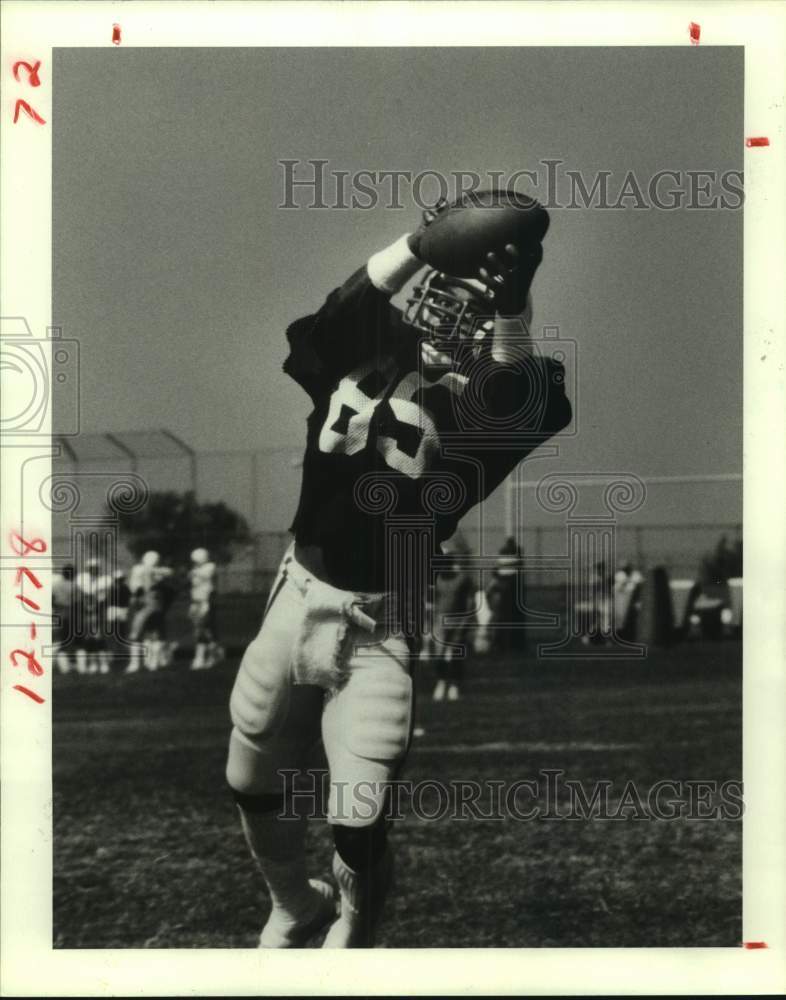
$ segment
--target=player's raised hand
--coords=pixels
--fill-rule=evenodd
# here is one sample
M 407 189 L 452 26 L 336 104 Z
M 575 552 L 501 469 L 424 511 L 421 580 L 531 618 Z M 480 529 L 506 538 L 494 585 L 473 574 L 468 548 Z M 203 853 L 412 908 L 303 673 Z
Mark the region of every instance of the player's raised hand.
M 449 208 L 449 204 L 447 200 L 441 197 L 433 207 L 424 208 L 422 214 L 422 220 L 418 229 L 413 233 L 408 236 L 407 241 L 410 249 L 415 256 L 420 258 L 420 244 L 424 233 L 428 226 L 444 211 Z
M 518 316 L 524 311 L 530 287 L 536 271 L 543 257 L 542 245 L 538 242 L 530 245 L 524 254 L 515 243 L 507 243 L 502 251 L 491 251 L 486 254 L 484 263 L 478 270 L 478 277 L 494 294 L 495 310 L 501 315 Z

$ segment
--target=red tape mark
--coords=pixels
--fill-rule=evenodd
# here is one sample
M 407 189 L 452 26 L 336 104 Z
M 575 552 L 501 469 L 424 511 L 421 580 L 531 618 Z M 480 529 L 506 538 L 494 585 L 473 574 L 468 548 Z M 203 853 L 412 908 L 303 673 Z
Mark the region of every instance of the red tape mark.
M 119 24 L 113 24 L 112 37 L 112 43 L 115 45 L 120 45 L 121 41 L 121 29 Z
M 745 144 L 747 148 L 756 147 L 765 147 L 770 145 L 768 137 L 751 137 L 745 139 Z
M 24 694 L 30 698 L 36 703 L 41 704 L 44 702 L 44 699 L 26 687 L 22 685 L 14 685 L 13 689 L 18 691 Z
M 689 32 L 691 44 L 695 45 L 699 45 L 700 35 L 701 30 L 700 25 L 693 22 L 689 22 Z
M 746 949 L 765 949 L 769 946 L 765 942 L 761 941 L 754 941 L 750 942 L 743 942 L 742 946 Z

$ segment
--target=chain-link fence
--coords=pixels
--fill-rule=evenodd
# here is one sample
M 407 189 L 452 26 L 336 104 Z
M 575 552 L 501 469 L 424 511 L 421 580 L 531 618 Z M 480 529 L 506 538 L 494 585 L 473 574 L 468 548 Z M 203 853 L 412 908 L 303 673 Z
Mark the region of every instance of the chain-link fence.
M 703 559 L 714 550 L 723 535 L 731 541 L 739 534 L 740 526 L 732 522 L 709 524 L 616 526 L 618 567 L 629 563 L 642 573 L 658 565 L 664 565 L 672 577 L 697 579 Z M 239 552 L 230 564 L 221 568 L 219 578 L 221 592 L 249 593 L 266 591 L 277 566 L 292 538 L 287 531 L 258 533 L 244 551 Z M 518 534 L 517 540 L 524 557 L 566 556 L 566 532 L 563 528 L 539 526 L 525 529 Z M 498 552 L 505 540 L 503 526 L 487 528 L 482 540 L 478 533 L 464 529 L 463 534 L 473 554 Z M 528 582 L 534 586 L 564 585 L 564 574 L 536 568 L 527 573 Z
M 250 529 L 250 542 L 236 547 L 231 562 L 220 570 L 219 581 L 222 593 L 263 593 L 290 540 L 287 529 L 294 512 L 300 487 L 302 448 L 198 452 L 167 430 L 87 435 L 56 441 L 60 447 L 53 463 L 52 493 L 61 485 L 75 498 L 68 504 L 53 505 L 53 531 L 56 553 L 65 560 L 71 551 L 74 524 L 100 520 L 106 511 L 108 490 L 129 475 L 152 491 L 194 492 L 200 502 L 224 502 L 244 517 Z M 696 577 L 703 557 L 714 550 L 723 534 L 731 541 L 741 533 L 741 475 L 726 475 L 643 479 L 647 486 L 647 502 L 630 515 L 618 516 L 615 523 L 617 564 L 632 563 L 639 571 L 664 564 L 672 576 Z M 461 530 L 472 553 L 488 555 L 498 552 L 511 529 L 525 557 L 565 556 L 567 541 L 565 518 L 544 512 L 530 483 L 522 483 L 522 503 L 510 500 L 516 490 L 505 484 L 466 518 Z M 557 573 L 540 570 L 528 574 L 535 586 L 562 583 Z M 131 558 L 122 537 L 117 537 L 117 562 L 130 564 Z

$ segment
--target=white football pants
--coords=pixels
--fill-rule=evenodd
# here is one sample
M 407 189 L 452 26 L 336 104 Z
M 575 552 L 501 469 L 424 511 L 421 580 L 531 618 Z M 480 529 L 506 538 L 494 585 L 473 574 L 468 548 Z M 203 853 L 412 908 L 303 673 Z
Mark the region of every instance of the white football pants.
M 412 682 L 410 674 L 410 651 L 403 634 L 384 624 L 391 603 L 382 596 L 342 592 L 314 578 L 295 560 L 291 548 L 282 562 L 259 634 L 250 644 L 239 667 L 230 702 L 233 727 L 227 767 L 228 782 L 236 791 L 250 795 L 272 795 L 284 790 L 280 770 L 303 768 L 321 733 L 330 773 L 329 822 L 359 827 L 373 824 L 383 811 L 387 787 L 403 761 L 409 745 L 412 715 Z

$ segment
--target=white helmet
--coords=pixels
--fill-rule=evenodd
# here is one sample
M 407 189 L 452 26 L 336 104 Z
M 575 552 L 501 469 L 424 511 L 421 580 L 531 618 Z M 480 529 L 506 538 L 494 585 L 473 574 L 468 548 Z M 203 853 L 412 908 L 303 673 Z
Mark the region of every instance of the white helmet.
M 158 565 L 160 557 L 158 552 L 152 550 L 144 553 L 141 561 L 143 566 L 149 568 L 153 568 Z
M 191 560 L 198 565 L 205 564 L 209 558 L 209 552 L 204 548 L 196 548 L 191 554 Z

